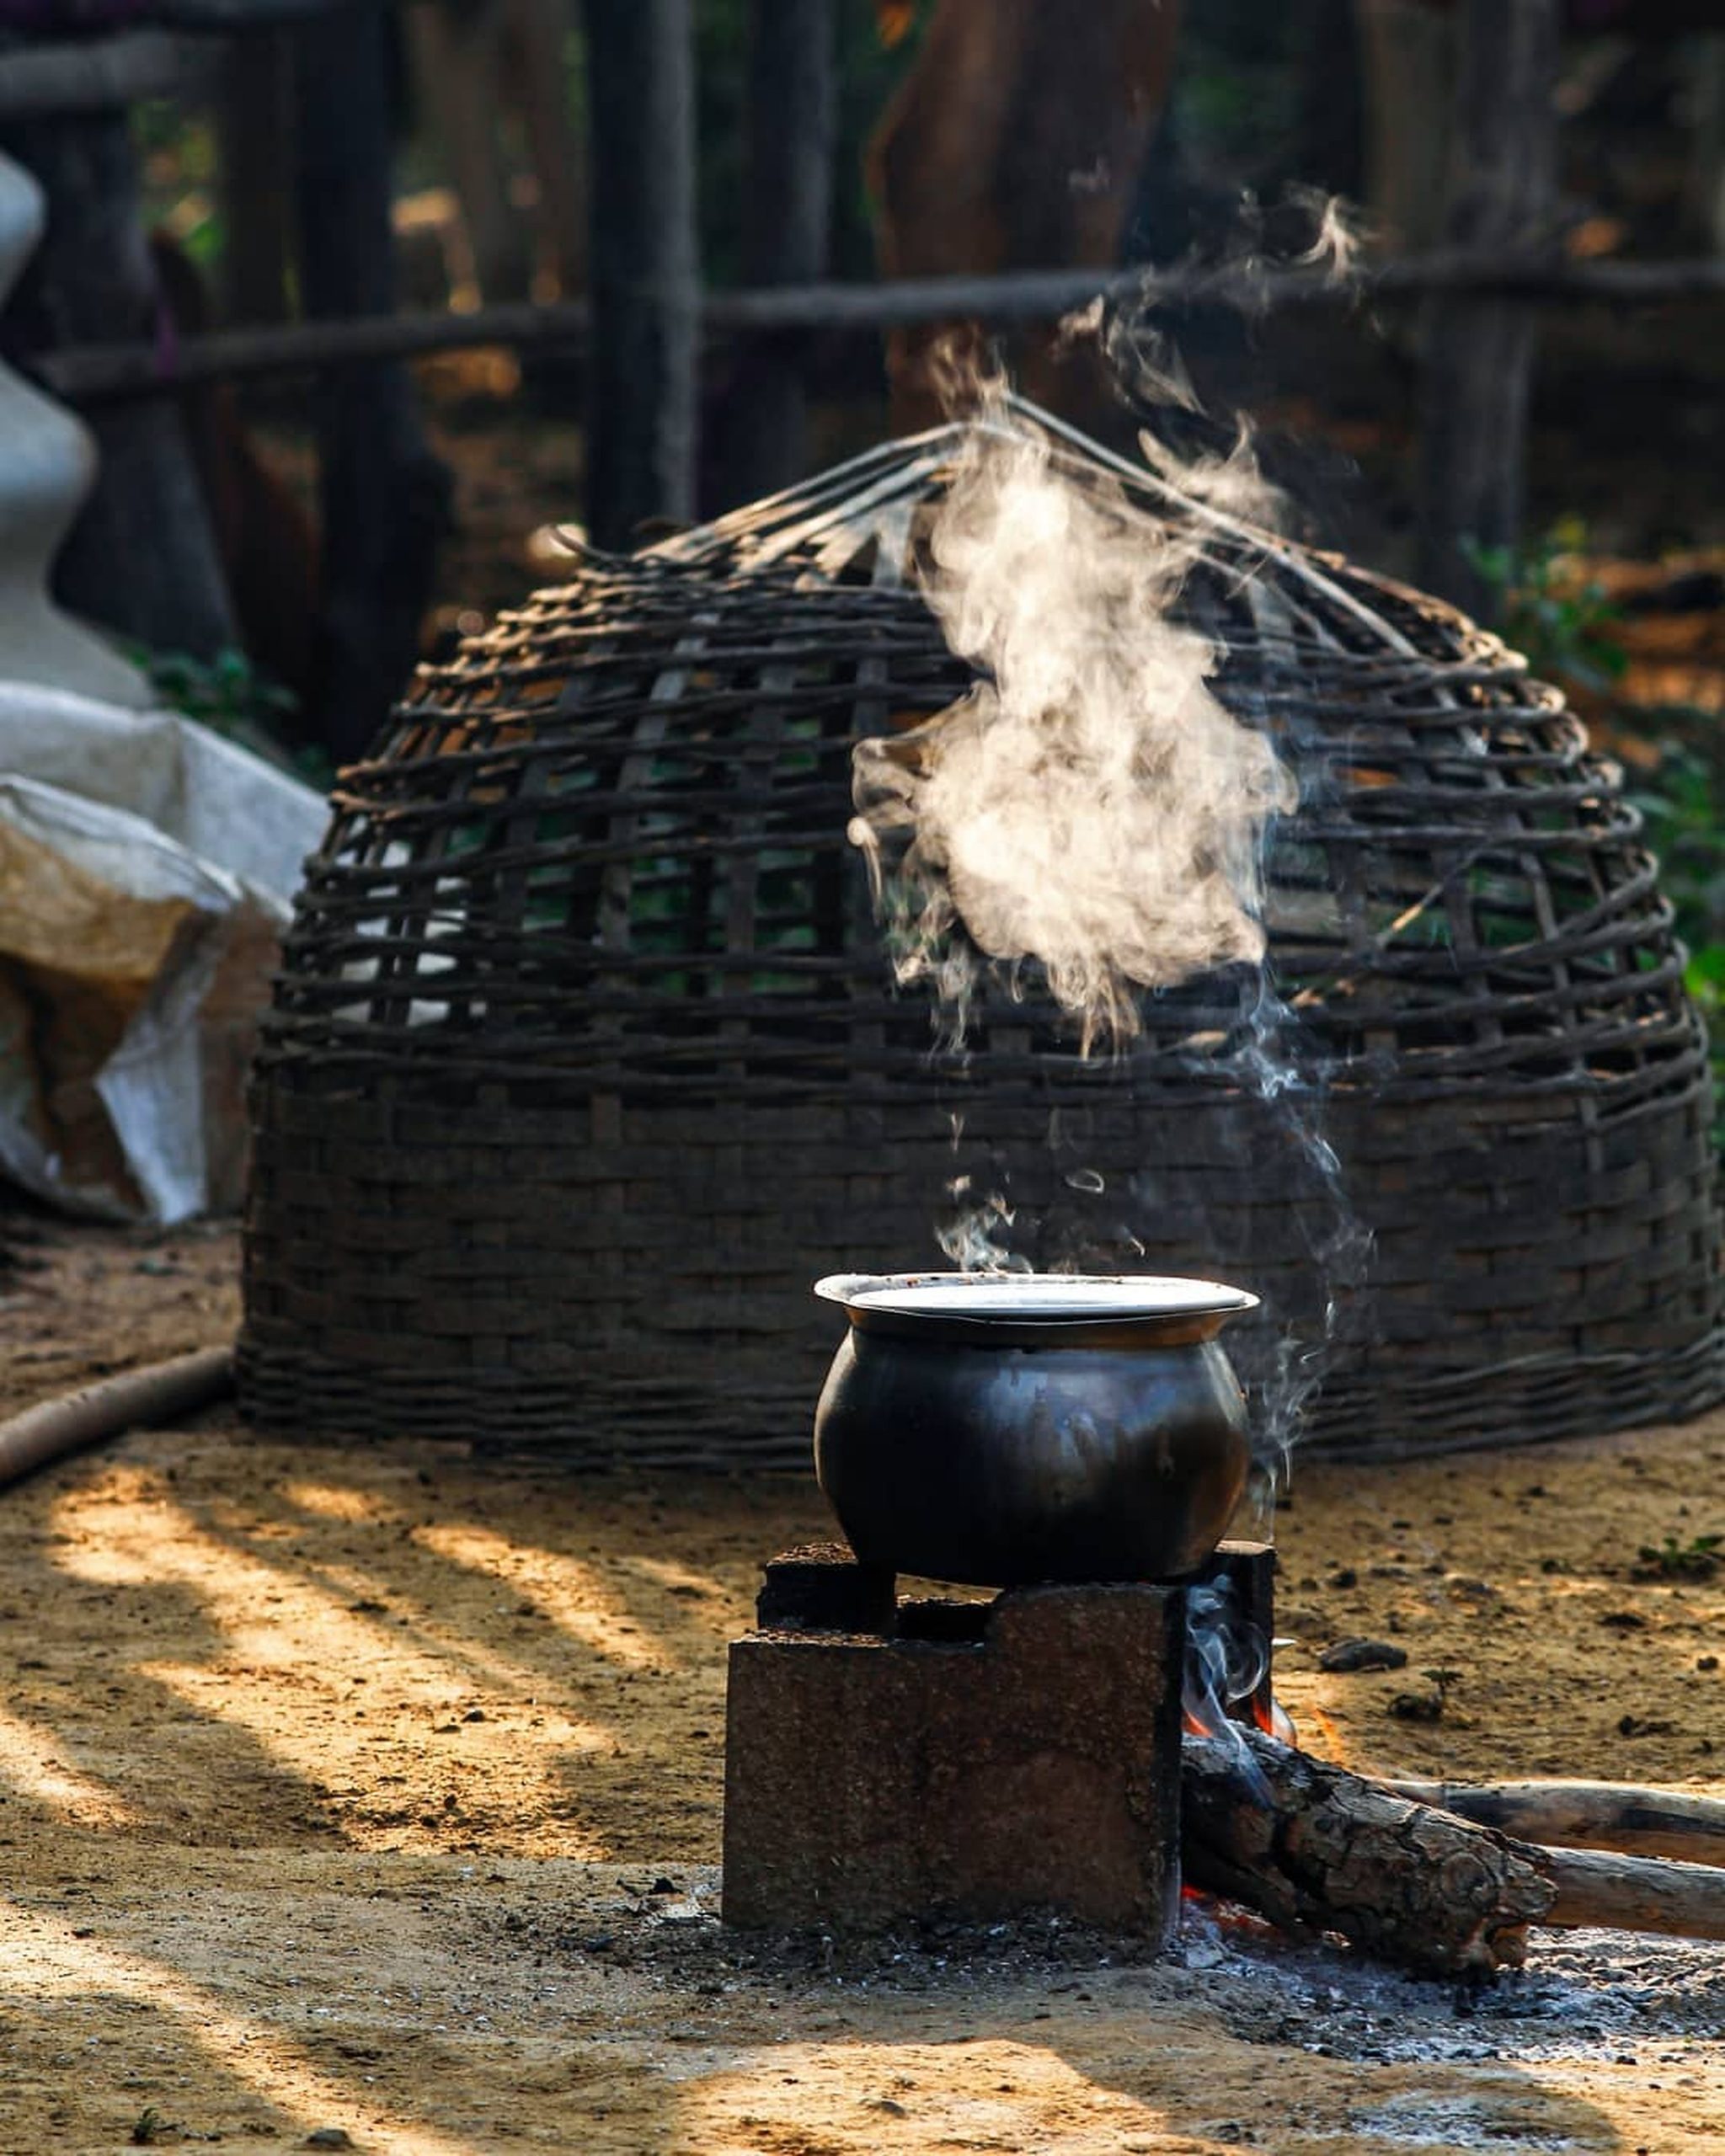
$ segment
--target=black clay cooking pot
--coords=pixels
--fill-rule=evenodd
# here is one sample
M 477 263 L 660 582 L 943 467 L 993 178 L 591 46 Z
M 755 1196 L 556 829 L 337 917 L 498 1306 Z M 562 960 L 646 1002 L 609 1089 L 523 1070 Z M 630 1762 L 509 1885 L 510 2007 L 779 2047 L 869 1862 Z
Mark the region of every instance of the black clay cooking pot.
M 1244 1397 L 1216 1337 L 1230 1317 L 1256 1306 L 1256 1297 L 1217 1283 L 1158 1276 L 916 1275 L 828 1277 L 814 1293 L 843 1306 L 849 1321 L 818 1405 L 814 1442 L 817 1476 L 858 1560 L 901 1572 L 996 1588 L 1054 1581 L 1175 1580 L 1197 1569 L 1220 1537 L 1244 1485 L 1249 1459 Z

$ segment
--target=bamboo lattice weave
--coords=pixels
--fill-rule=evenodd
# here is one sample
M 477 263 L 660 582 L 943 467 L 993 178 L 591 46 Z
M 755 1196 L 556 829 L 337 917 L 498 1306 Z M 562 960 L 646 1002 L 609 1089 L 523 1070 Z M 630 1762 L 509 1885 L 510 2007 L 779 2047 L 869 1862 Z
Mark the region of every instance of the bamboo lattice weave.
M 1035 986 L 985 1000 L 964 1052 L 937 1053 L 927 1001 L 892 990 L 860 863 L 847 840 L 853 744 L 946 707 L 970 682 L 916 589 L 913 562 L 960 436 L 949 430 L 882 451 L 628 561 L 596 558 L 418 680 L 366 761 L 343 773 L 295 915 L 256 1072 L 240 1386 L 259 1420 L 352 1432 L 415 1430 L 669 1464 L 799 1463 L 831 1337 L 806 1296 L 821 1271 L 930 1264 L 957 1179 L 1014 1209 L 1012 1242 L 1035 1264 L 1220 1271 L 1262 1292 L 1277 1327 L 1316 1326 L 1334 1208 L 1280 1104 L 1248 1081 L 1258 983 L 1223 974 L 1151 1001 L 1133 1053 L 1089 1062 Z M 1037 415 L 1077 483 L 1120 488 L 1154 517 L 1202 519 L 1204 554 L 1181 605 L 1217 646 L 1221 701 L 1274 737 L 1302 792 L 1270 855 L 1266 923 L 1300 1116 L 1332 1145 L 1375 1252 L 1369 1277 L 1343 1283 L 1340 1352 L 1315 1408 L 1314 1443 L 1377 1454 L 1572 1433 L 1696 1411 L 1724 1394 L 1710 1087 L 1703 1038 L 1637 817 L 1571 712 L 1494 640 L 1435 602 L 1213 515 Z M 1242 1357 L 1261 1375 L 1275 1342 L 1266 1328 Z

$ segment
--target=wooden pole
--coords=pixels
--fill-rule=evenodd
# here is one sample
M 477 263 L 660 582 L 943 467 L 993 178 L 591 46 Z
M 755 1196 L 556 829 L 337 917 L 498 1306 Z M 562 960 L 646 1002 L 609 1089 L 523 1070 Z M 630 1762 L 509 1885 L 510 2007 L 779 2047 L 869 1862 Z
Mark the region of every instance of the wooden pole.
M 45 1465 L 141 1425 L 163 1422 L 196 1412 L 229 1393 L 232 1384 L 232 1350 L 227 1346 L 196 1350 L 147 1367 L 128 1371 L 34 1406 L 0 1422 L 0 1488 Z
M 230 323 L 281 324 L 289 316 L 288 271 L 292 253 L 292 122 L 291 44 L 285 34 L 277 31 L 234 40 L 223 53 L 216 109 L 220 198 L 226 231 L 222 264 L 222 293 L 226 315 Z
M 1592 1849 L 1725 1867 L 1725 1801 L 1689 1792 L 1608 1783 L 1536 1780 L 1480 1785 L 1397 1778 L 1383 1785 L 1393 1793 L 1527 1840 L 1551 1846 Z
M 449 520 L 450 478 L 425 437 L 410 378 L 398 363 L 384 363 L 333 376 L 320 383 L 318 416 L 323 547 L 315 732 L 339 761 L 360 756 L 414 669 L 440 540 Z M 374 3 L 308 22 L 296 33 L 298 229 L 302 299 L 307 316 L 323 319 L 390 312 L 395 297 L 391 174 L 390 60 L 385 8 Z
M 55 5 L 35 11 L 51 19 L 55 34 L 73 36 L 105 33 L 119 20 L 137 29 L 147 25 L 200 34 L 243 35 L 290 24 L 369 4 L 369 0 L 55 0 Z M 20 7 L 9 11 L 15 15 L 27 12 Z
M 1399 253 L 1426 250 L 1438 243 L 1445 217 L 1445 168 L 1452 125 L 1456 25 L 1452 9 L 1429 6 L 1427 0 L 1354 0 L 1363 77 L 1363 155 L 1368 222 L 1381 246 Z
M 529 296 L 531 268 L 530 240 L 523 215 L 511 203 L 499 128 L 499 22 L 496 7 L 447 6 L 441 3 L 407 8 L 403 26 L 413 58 L 417 94 L 457 197 L 472 250 L 481 294 L 492 302 L 518 301 Z
M 161 29 L 139 29 L 77 44 L 8 45 L 0 56 L 0 120 L 36 117 L 46 113 L 112 112 L 135 100 L 175 94 L 182 89 L 188 70 L 187 40 Z
M 836 119 L 835 27 L 832 0 L 753 0 L 747 128 L 745 279 L 760 290 L 811 285 L 822 277 L 828 263 Z M 724 408 L 716 489 L 723 505 L 774 493 L 803 478 L 807 469 L 806 338 L 782 331 L 751 338 L 740 346 Z
M 565 0 L 507 0 L 504 49 L 538 200 L 534 221 L 539 233 L 538 270 L 554 271 L 558 296 L 567 299 L 586 290 L 588 221 L 585 142 L 570 112 L 569 74 L 563 54 L 569 19 Z
M 1523 301 L 1503 296 L 1451 300 L 1432 307 L 1422 365 L 1419 572 L 1424 585 L 1483 619 L 1498 611 L 1501 591 L 1474 558 L 1477 549 L 1513 549 L 1519 539 L 1523 510 L 1526 421 L 1536 335 L 1537 312 Z M 1461 13 L 1447 237 L 1458 248 L 1536 248 L 1550 238 L 1557 200 L 1557 120 L 1555 100 L 1560 36 L 1560 0 L 1466 0 Z
M 647 519 L 686 520 L 694 515 L 699 295 L 695 215 L 694 90 L 690 0 L 585 0 L 591 161 L 590 270 L 595 329 L 588 423 L 588 521 L 594 543 L 617 550 L 631 547 Z
M 1390 264 L 1342 281 L 1310 270 L 1229 274 L 1209 270 L 1009 272 L 998 276 L 921 279 L 878 284 L 831 283 L 708 294 L 702 303 L 701 319 L 708 335 L 750 334 L 769 328 L 874 335 L 882 327 L 943 319 L 958 312 L 1001 323 L 1063 313 L 1101 295 L 1140 299 L 1159 307 L 1226 304 L 1255 313 L 1273 307 L 1416 301 L 1434 292 L 1506 293 L 1542 305 L 1664 306 L 1725 298 L 1725 257 L 1539 265 L 1520 258 L 1442 255 Z M 541 306 L 505 305 L 461 314 L 442 312 L 373 316 L 181 339 L 169 352 L 153 344 L 92 344 L 40 355 L 34 371 L 55 394 L 79 403 L 168 395 L 182 384 L 367 364 L 377 360 L 497 344 L 526 350 L 588 347 L 593 326 L 590 307 L 580 301 Z

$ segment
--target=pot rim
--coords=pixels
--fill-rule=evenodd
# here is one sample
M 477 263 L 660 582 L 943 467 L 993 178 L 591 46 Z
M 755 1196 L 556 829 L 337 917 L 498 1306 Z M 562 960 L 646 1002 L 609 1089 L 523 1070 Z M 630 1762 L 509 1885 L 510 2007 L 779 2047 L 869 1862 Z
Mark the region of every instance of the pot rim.
M 885 1275 L 857 1273 L 826 1275 L 813 1285 L 816 1297 L 843 1306 L 850 1325 L 857 1331 L 906 1335 L 975 1347 L 1127 1347 L 1172 1346 L 1211 1338 L 1232 1318 L 1260 1305 L 1258 1295 L 1221 1282 L 1178 1275 L 976 1273 L 928 1272 Z

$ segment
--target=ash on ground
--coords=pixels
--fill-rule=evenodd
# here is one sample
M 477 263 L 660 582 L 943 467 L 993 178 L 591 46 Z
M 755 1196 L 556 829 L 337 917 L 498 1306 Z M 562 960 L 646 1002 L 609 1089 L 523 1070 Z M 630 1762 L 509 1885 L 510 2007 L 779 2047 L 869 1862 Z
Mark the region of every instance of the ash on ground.
M 499 1929 L 510 1950 L 549 1966 L 601 1963 L 712 2001 L 809 2003 L 823 1993 L 969 1994 L 1042 1989 L 1051 2000 L 1087 1997 L 1114 2005 L 1208 2007 L 1236 2037 L 1352 2061 L 1482 2063 L 1595 2058 L 1628 2062 L 1663 2042 L 1725 2036 L 1725 1946 L 1601 1929 L 1531 1932 L 1527 1966 L 1482 1984 L 1452 1984 L 1400 1974 L 1367 1961 L 1340 1943 L 1295 1943 L 1247 1915 L 1188 1897 L 1179 1939 L 1166 1953 L 1053 1916 L 981 1927 L 932 1918 L 877 1938 L 737 1931 L 719 1923 L 717 1871 L 690 1866 L 628 1885 L 613 1902 L 581 1907 L 577 1922 L 548 1905 L 534 1917 L 505 1916 Z

